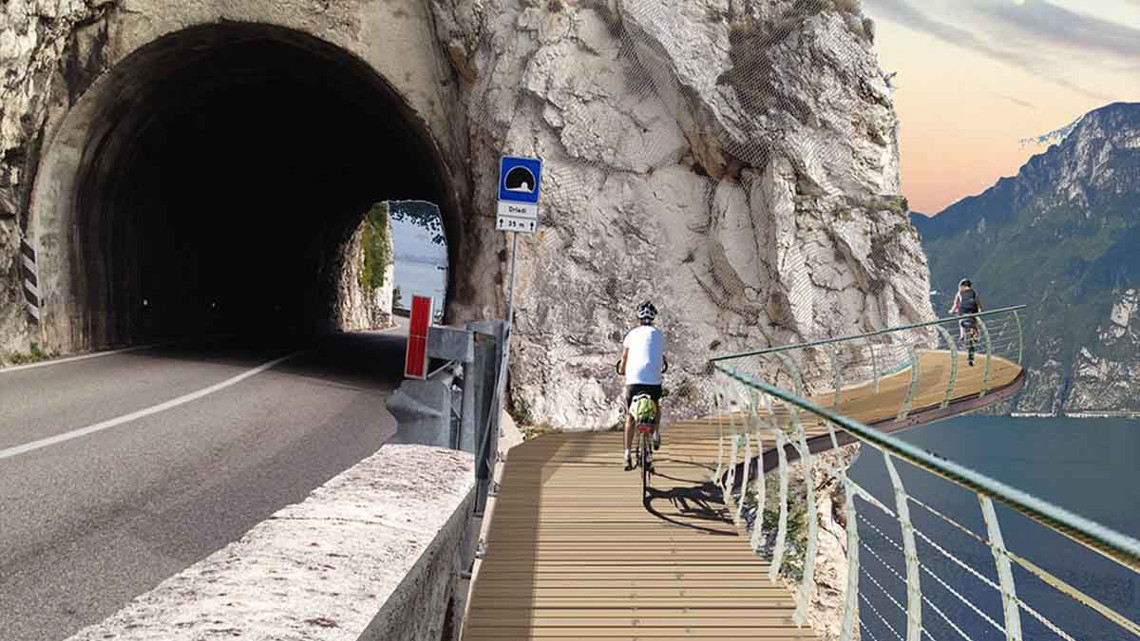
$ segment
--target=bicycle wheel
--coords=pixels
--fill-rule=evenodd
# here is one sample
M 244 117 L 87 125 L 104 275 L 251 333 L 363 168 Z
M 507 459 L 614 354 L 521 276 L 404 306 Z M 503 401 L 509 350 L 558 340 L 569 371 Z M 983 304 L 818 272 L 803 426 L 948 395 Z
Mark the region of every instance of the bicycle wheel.
M 649 478 L 651 466 L 651 445 L 649 435 L 641 433 L 640 437 L 639 448 L 641 461 L 642 479 L 642 487 L 643 495 L 649 488 Z

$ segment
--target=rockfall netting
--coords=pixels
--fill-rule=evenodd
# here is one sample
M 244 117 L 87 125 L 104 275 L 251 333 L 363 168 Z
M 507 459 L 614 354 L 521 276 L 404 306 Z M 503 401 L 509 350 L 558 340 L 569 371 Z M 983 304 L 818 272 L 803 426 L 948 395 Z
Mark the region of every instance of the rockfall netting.
M 652 299 L 661 311 L 658 324 L 667 334 L 672 416 L 708 412 L 709 356 L 931 319 L 927 265 L 899 191 L 897 125 L 887 82 L 873 52 L 874 27 L 855 0 L 552 0 L 521 2 L 452 2 L 435 4 L 441 38 L 460 74 L 470 133 L 474 201 L 488 246 L 509 246 L 493 228 L 499 154 L 534 156 L 544 160 L 539 233 L 520 237 L 510 406 L 521 421 L 570 428 L 603 428 L 619 421 L 621 381 L 614 371 L 624 333 L 637 324 L 633 312 L 638 301 Z

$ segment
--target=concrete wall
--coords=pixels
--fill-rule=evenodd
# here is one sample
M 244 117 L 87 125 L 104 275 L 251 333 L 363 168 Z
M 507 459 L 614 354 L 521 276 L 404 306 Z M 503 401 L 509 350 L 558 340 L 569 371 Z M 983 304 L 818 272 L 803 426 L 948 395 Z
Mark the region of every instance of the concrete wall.
M 455 638 L 464 597 L 459 581 L 471 537 L 472 456 L 444 449 L 410 445 L 388 445 L 319 488 L 303 502 L 283 508 L 237 541 L 158 585 L 106 620 L 72 636 L 73 641 L 120 640 L 196 641 L 217 638 L 430 641 Z

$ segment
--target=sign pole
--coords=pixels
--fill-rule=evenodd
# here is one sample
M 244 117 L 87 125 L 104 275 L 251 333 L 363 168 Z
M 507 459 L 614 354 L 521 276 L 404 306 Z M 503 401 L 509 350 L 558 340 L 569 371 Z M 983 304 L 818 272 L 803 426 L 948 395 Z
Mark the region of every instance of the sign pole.
M 497 384 L 497 409 L 500 414 L 505 406 L 507 391 L 506 381 L 509 371 L 511 337 L 513 333 L 514 297 L 516 283 L 518 233 L 535 233 L 538 225 L 538 203 L 541 185 L 542 159 L 504 156 L 500 160 L 500 169 L 496 226 L 498 230 L 511 233 L 510 281 L 507 293 L 507 312 L 503 336 L 502 357 Z M 499 414 L 496 415 L 487 429 L 499 429 Z M 486 442 L 490 444 L 492 439 L 488 438 Z
M 518 232 L 512 232 L 510 272 L 510 283 L 508 291 L 508 307 L 504 334 L 503 359 L 500 374 L 498 408 L 500 412 L 505 408 L 505 399 L 507 390 L 506 379 L 509 373 L 510 344 L 513 331 L 513 299 L 516 281 L 516 264 Z M 499 421 L 497 417 L 493 424 L 498 425 Z
M 507 322 L 508 334 L 513 324 L 513 298 L 516 281 L 516 267 L 517 245 L 518 232 L 511 232 L 512 236 L 510 272 L 510 286 L 508 292 L 508 303 Z

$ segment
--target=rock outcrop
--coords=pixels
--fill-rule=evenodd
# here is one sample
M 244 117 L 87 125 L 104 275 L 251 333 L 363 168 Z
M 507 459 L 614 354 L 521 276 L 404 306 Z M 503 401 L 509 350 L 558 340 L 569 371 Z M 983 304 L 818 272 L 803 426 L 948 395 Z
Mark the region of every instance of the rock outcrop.
M 711 0 L 621 0 L 526 2 L 435 0 L 440 34 L 461 78 L 471 134 L 474 209 L 492 211 L 497 157 L 502 151 L 545 159 L 541 232 L 520 242 L 516 361 L 512 365 L 512 400 L 520 420 L 576 428 L 607 426 L 619 419 L 619 382 L 612 373 L 636 303 L 643 298 L 656 300 L 668 341 L 672 406 L 686 412 L 702 412 L 709 355 L 932 318 L 926 263 L 899 192 L 897 118 L 871 45 L 871 27 L 852 2 L 734 2 Z
M 500 154 L 537 155 L 545 160 L 540 233 L 520 239 L 511 407 L 521 420 L 570 428 L 601 428 L 617 422 L 621 382 L 612 372 L 638 300 L 655 300 L 668 338 L 673 411 L 688 414 L 706 412 L 709 355 L 931 319 L 926 261 L 899 194 L 898 122 L 873 49 L 873 28 L 853 0 L 430 0 L 423 6 L 405 2 L 189 3 L 163 14 L 160 1 L 15 0 L 0 7 L 0 89 L 4 94 L 0 153 L 0 346 L 24 346 L 33 334 L 19 310 L 18 236 L 51 121 L 56 123 L 101 73 L 144 38 L 211 21 L 260 21 L 299 30 L 350 50 L 392 82 L 423 118 L 453 176 L 462 220 L 448 222 L 451 245 L 451 322 L 503 315 L 509 247 L 492 219 Z M 450 78 L 431 85 L 439 66 L 387 50 L 407 42 L 361 35 L 429 9 Z
M 789 589 L 794 592 L 800 589 L 807 546 L 807 519 L 815 517 L 818 528 L 817 550 L 806 618 L 812 629 L 822 639 L 832 641 L 839 638 L 845 606 L 849 566 L 845 502 L 853 499 L 847 495 L 837 474 L 839 470 L 848 470 L 862 447 L 856 443 L 813 456 L 810 471 L 816 503 L 815 515 L 807 515 L 804 467 L 801 461 L 790 463 L 788 471 L 788 489 L 789 529 L 781 577 Z M 768 472 L 765 485 L 767 492 L 763 522 L 764 546 L 762 553 L 771 558 L 777 533 L 778 497 L 778 472 Z
M 373 288 L 365 280 L 367 257 L 365 243 L 367 221 L 363 222 L 353 234 L 344 248 L 339 273 L 335 313 L 336 327 L 342 331 L 370 330 L 387 328 L 392 325 L 392 311 L 394 280 L 394 264 L 391 259 L 395 255 L 390 230 L 381 241 L 387 246 L 386 263 L 383 267 L 382 285 Z M 383 224 L 388 224 L 386 215 Z

